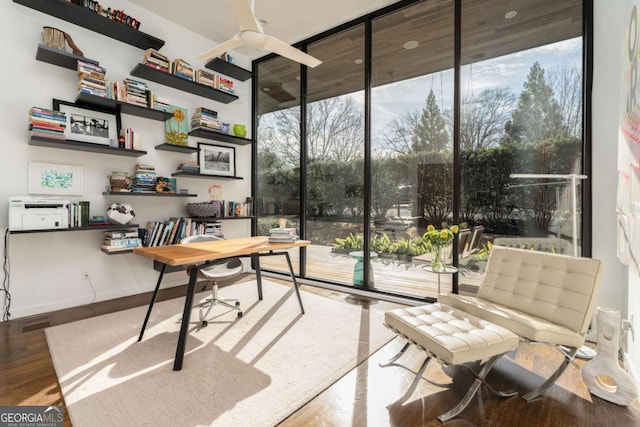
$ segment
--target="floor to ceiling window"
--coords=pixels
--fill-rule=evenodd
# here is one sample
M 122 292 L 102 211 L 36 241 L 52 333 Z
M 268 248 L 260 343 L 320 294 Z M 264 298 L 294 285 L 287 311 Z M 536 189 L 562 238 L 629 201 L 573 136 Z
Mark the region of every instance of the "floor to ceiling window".
M 451 123 L 451 114 L 453 107 L 453 34 L 454 10 L 453 3 L 432 1 L 419 3 L 372 20 L 372 174 L 371 191 L 373 228 L 372 245 L 378 259 L 373 263 L 376 289 L 392 293 L 422 297 L 431 296 L 436 292 L 437 276 L 422 269 L 432 259 L 421 239 L 429 223 L 439 227 L 452 221 L 453 197 L 453 139 Z M 440 280 L 450 286 L 452 276 L 443 276 Z
M 462 287 L 477 285 L 493 243 L 565 253 L 581 253 L 583 146 L 583 1 L 460 0 L 461 24 L 456 30 L 454 21 L 456 0 L 424 0 L 372 14 L 302 43 L 305 49 L 324 63 L 303 73 L 298 63 L 272 56 L 257 61 L 254 85 L 257 108 L 257 234 L 264 235 L 281 220 L 296 228 L 313 244 L 304 251 L 292 251 L 302 277 L 416 298 L 435 297 L 438 277 L 424 270 L 431 258 L 421 238 L 429 225 L 460 224 L 455 253 L 451 247 L 445 261 L 458 263 L 459 275 L 440 277 L 445 292 L 458 282 Z M 370 283 L 358 282 L 354 268 L 360 265 L 365 251 L 370 256 Z M 460 67 L 456 75 L 454 41 L 457 30 L 460 38 Z M 273 259 L 267 268 L 284 271 Z M 460 83 L 456 92 L 455 75 Z

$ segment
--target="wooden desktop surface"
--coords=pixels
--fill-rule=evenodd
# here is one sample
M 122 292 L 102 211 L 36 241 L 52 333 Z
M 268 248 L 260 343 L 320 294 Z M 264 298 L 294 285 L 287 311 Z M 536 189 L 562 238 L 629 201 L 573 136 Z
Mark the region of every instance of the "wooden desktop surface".
M 267 235 L 215 241 L 201 242 L 163 246 L 151 247 L 134 248 L 134 253 L 171 266 L 177 266 L 209 261 L 221 258 L 226 258 L 238 256 L 245 256 L 265 252 L 280 250 L 285 250 L 290 248 L 307 246 L 312 242 L 304 240 L 300 240 L 290 243 L 269 243 Z

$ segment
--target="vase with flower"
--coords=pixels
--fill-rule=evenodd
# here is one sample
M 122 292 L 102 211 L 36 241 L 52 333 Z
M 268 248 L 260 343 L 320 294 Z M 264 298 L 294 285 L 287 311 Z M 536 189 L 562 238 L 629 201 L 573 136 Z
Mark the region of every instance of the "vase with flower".
M 448 246 L 452 242 L 454 235 L 458 233 L 459 228 L 456 224 L 449 227 L 444 227 L 439 230 L 430 224 L 427 228 L 427 230 L 423 236 L 423 241 L 427 244 L 430 249 L 432 254 L 431 267 L 433 271 L 444 271 L 446 268 L 446 263 L 444 259 L 443 249 Z

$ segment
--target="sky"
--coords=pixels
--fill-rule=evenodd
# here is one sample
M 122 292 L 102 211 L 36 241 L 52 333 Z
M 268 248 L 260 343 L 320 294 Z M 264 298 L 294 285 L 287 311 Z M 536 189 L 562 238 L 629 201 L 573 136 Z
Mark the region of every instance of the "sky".
M 501 87 L 508 87 L 518 97 L 532 65 L 537 60 L 545 70 L 545 76 L 548 71 L 564 67 L 582 67 L 582 37 L 571 39 L 487 60 L 462 67 L 461 82 L 462 98 L 479 95 L 485 89 Z M 372 133 L 374 146 L 379 142 L 379 136 L 393 119 L 397 119 L 414 109 L 419 111 L 424 107 L 428 93 L 432 88 L 441 111 L 453 109 L 453 69 L 373 88 L 372 97 Z M 363 95 L 353 95 L 361 105 L 364 101 Z

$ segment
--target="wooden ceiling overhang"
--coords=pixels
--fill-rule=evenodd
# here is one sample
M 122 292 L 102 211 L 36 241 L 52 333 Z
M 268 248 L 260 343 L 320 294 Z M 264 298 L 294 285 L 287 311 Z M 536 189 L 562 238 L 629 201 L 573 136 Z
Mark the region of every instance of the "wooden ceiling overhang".
M 581 36 L 582 32 L 582 0 L 462 0 L 461 63 L 466 65 Z M 372 83 L 374 87 L 454 68 L 454 13 L 452 0 L 426 0 L 372 20 Z M 324 62 L 320 65 L 307 71 L 307 101 L 311 102 L 364 90 L 364 24 L 360 24 L 307 45 L 307 51 Z M 256 79 L 260 93 L 258 97 L 258 113 L 261 114 L 298 105 L 300 92 L 300 65 L 279 56 L 260 62 Z M 405 49 L 405 42 L 414 40 L 419 43 L 414 49 Z M 516 11 L 517 15 L 509 19 L 504 16 L 511 11 Z

